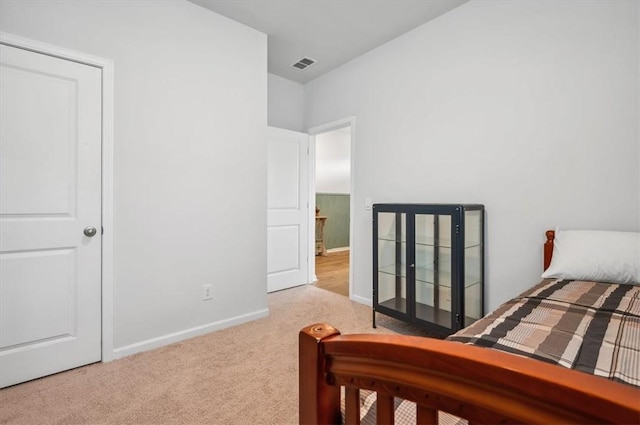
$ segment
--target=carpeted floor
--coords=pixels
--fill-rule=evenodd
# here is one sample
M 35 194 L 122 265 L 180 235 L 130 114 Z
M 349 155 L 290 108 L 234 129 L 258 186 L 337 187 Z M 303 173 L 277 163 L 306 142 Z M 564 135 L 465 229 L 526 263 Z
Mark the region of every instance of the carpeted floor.
M 99 363 L 0 390 L 0 424 L 87 424 L 219 424 L 223 425 L 244 424 L 250 425 L 265 424 L 284 425 L 297 423 L 298 395 L 297 343 L 298 331 L 304 326 L 318 322 L 327 322 L 345 333 L 418 333 L 420 331 L 378 314 L 378 329 L 371 328 L 371 309 L 334 293 L 308 285 L 269 294 L 269 317 L 108 363 Z

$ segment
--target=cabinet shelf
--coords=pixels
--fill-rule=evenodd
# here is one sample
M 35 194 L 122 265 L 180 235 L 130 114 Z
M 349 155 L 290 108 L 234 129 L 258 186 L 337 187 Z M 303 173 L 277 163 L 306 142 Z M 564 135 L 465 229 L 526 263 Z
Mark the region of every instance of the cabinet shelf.
M 420 281 L 429 284 L 439 284 L 440 286 L 451 287 L 451 273 L 439 271 L 439 282 L 435 282 L 435 273 L 433 268 L 415 267 L 415 277 L 416 281 Z M 406 278 L 406 265 L 402 264 L 400 268 L 401 272 L 400 274 L 396 274 L 396 266 L 392 265 L 382 266 L 378 268 L 378 272 L 400 277 Z M 466 275 L 464 281 L 464 286 L 469 287 L 480 283 L 480 277 L 470 275 Z
M 451 240 L 444 239 L 440 239 L 440 241 L 437 245 L 433 238 L 426 238 L 420 239 L 416 238 L 415 245 L 425 246 L 429 247 L 433 247 L 437 246 L 441 248 L 451 248 L 452 244 Z M 408 242 L 405 240 L 400 240 L 396 239 L 395 235 L 390 234 L 384 236 L 378 237 L 379 241 L 384 241 L 389 242 L 406 244 Z M 482 244 L 478 241 L 469 241 L 465 243 L 464 248 L 466 249 L 476 247 L 478 247 Z
M 426 304 L 420 303 L 416 303 L 416 318 L 428 322 L 447 324 L 450 326 L 451 312 L 446 310 L 438 309 Z M 388 308 L 399 311 L 405 312 L 407 303 L 406 298 L 397 297 L 380 303 L 379 305 Z M 465 319 L 472 321 L 475 319 L 468 317 Z
M 448 335 L 482 317 L 484 300 L 484 206 L 475 204 L 374 204 L 373 209 L 374 278 L 373 287 L 373 323 L 375 328 L 375 316 L 378 312 L 426 327 L 438 334 Z

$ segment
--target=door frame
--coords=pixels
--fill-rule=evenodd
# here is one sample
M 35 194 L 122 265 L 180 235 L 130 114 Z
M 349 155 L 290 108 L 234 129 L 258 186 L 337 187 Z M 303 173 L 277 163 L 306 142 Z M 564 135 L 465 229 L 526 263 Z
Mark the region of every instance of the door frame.
M 114 66 L 111 60 L 105 59 L 4 32 L 0 32 L 0 43 L 22 49 L 100 68 L 102 72 L 101 81 L 102 97 L 101 160 L 102 170 L 101 193 L 102 229 L 101 265 L 101 310 L 102 322 L 101 327 L 102 353 L 102 362 L 114 360 L 113 327 L 113 274 L 114 265 L 113 244 L 114 224 L 113 203 L 113 126 Z
M 353 300 L 353 269 L 354 253 L 353 249 L 354 235 L 354 222 L 353 218 L 355 209 L 354 199 L 355 187 L 355 151 L 356 129 L 356 116 L 350 116 L 345 118 L 333 121 L 309 128 L 307 132 L 309 136 L 309 207 L 309 235 L 315 235 L 315 191 L 316 135 L 350 126 L 350 199 L 349 242 L 350 246 L 349 265 L 349 298 Z M 318 279 L 315 274 L 315 238 L 308 237 L 310 241 L 309 248 L 309 283 L 314 282 Z

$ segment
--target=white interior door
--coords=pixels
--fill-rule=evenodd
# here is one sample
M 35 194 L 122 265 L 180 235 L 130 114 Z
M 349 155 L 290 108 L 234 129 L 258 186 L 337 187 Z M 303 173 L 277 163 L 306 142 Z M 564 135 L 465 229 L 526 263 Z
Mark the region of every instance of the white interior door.
M 268 249 L 267 254 L 268 276 L 268 292 L 271 292 L 303 284 L 308 283 L 308 222 L 309 218 L 308 199 L 308 134 L 270 127 L 267 132 L 268 154 L 268 194 L 267 231 Z
M 0 388 L 101 360 L 101 70 L 95 67 L 0 44 Z M 91 227 L 97 230 L 92 236 Z

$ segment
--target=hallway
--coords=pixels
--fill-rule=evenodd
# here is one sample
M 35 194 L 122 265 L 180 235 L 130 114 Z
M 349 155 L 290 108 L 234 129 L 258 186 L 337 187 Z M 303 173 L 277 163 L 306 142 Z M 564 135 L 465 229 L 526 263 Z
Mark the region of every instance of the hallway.
M 314 285 L 319 288 L 323 289 L 348 297 L 349 295 L 349 250 L 328 253 L 327 256 L 315 256 L 316 266 L 316 276 L 318 280 Z

